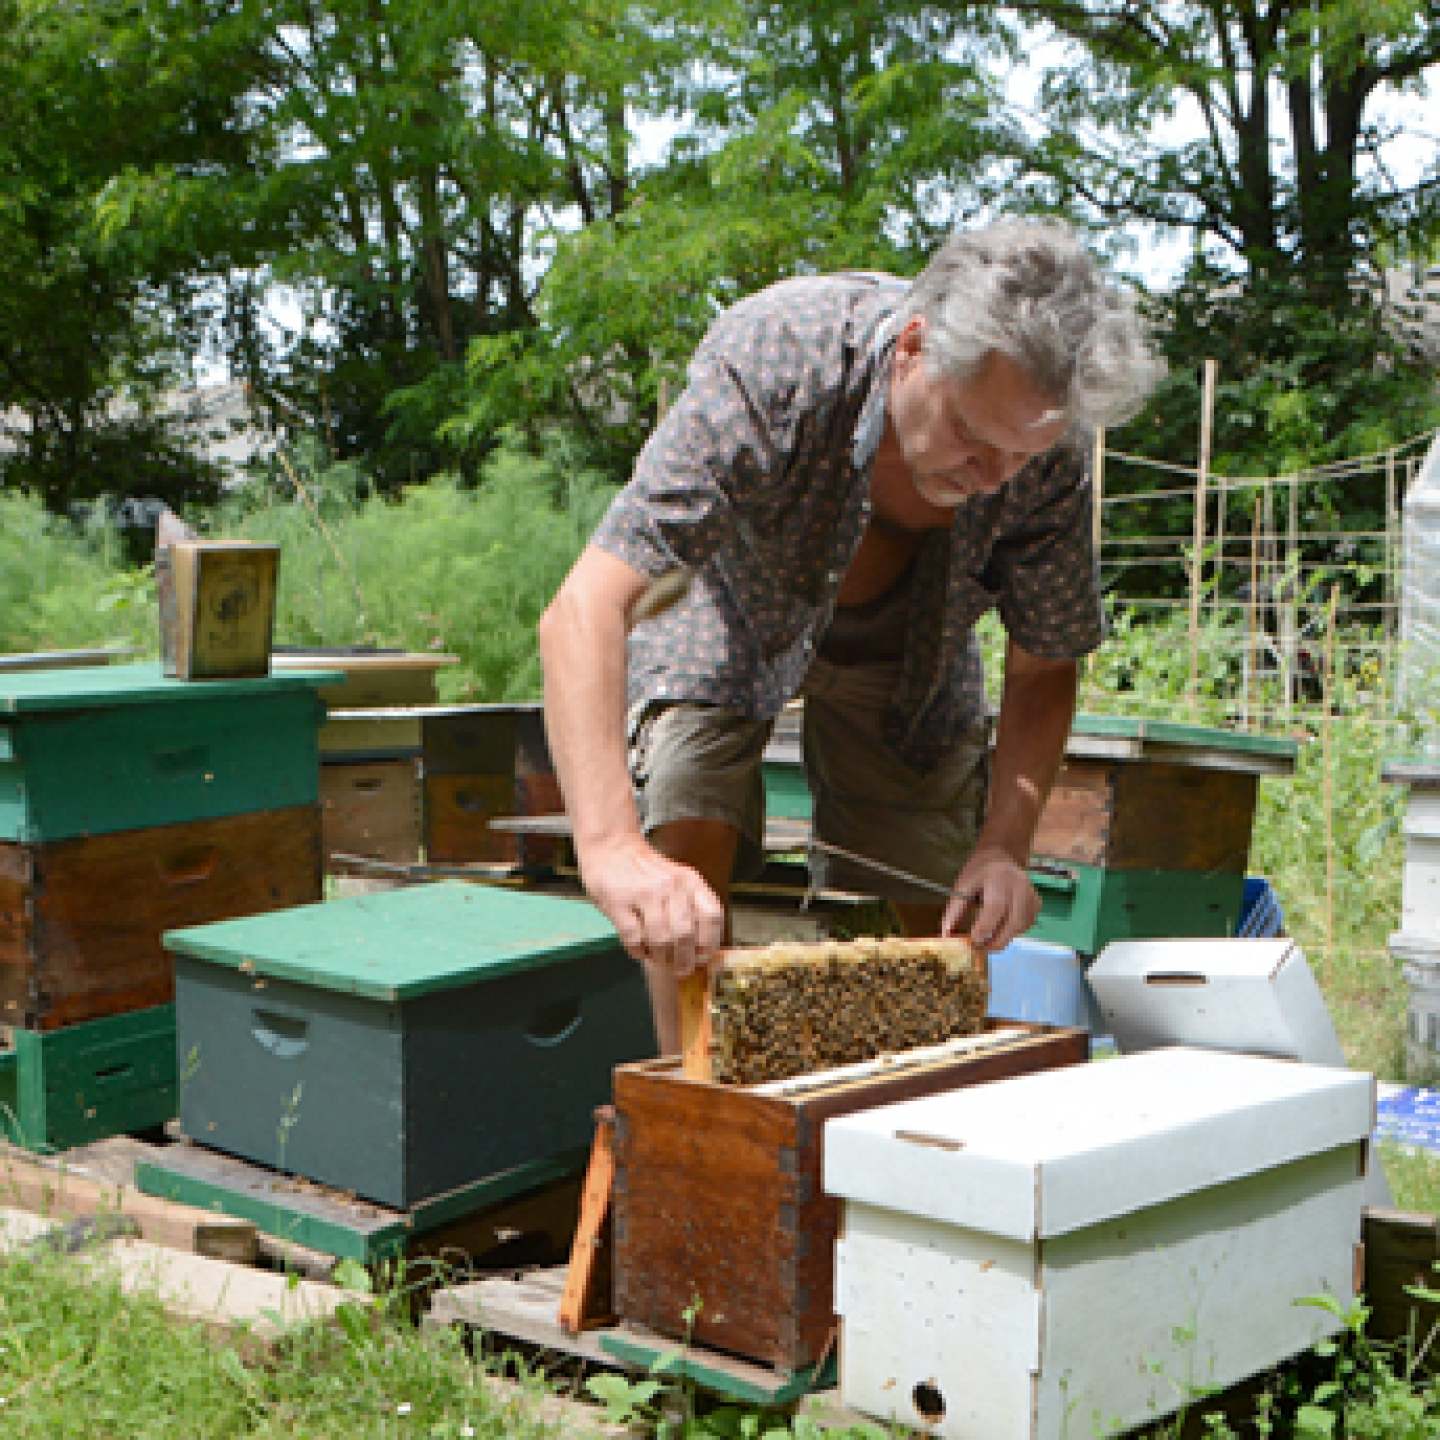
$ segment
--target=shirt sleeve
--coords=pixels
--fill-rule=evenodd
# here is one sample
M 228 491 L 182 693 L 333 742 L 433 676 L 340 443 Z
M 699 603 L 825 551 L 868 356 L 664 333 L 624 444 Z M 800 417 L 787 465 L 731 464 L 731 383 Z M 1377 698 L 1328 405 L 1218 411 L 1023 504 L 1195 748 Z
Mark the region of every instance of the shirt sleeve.
M 1026 652 L 1047 659 L 1076 659 L 1095 649 L 1104 637 L 1105 627 L 1092 539 L 1092 492 L 1086 462 L 1074 450 L 1060 449 L 1042 461 L 1029 504 L 999 538 L 990 559 L 988 579 L 998 595 L 998 611 L 1008 633 Z
M 591 541 L 646 575 L 658 575 L 678 565 L 699 566 L 729 537 L 755 523 L 757 503 L 790 463 L 803 423 L 816 424 L 816 408 L 823 404 L 804 344 L 784 319 L 757 305 L 729 312 L 718 321 L 691 360 L 686 387 L 643 446 L 631 478 L 612 503 Z

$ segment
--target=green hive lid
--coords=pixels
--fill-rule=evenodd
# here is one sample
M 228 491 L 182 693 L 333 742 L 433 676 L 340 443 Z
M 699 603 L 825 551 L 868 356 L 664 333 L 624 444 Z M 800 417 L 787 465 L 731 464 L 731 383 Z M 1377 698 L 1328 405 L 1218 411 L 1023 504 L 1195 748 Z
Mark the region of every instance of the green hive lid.
M 1107 737 L 1228 751 L 1240 754 L 1294 758 L 1297 748 L 1293 740 L 1281 737 L 1243 733 L 1217 728 L 1140 717 L 1080 714 L 1075 716 L 1071 733 L 1076 736 Z
M 0 714 L 95 708 L 119 704 L 146 703 L 222 698 L 307 689 L 338 682 L 344 678 L 339 672 L 321 671 L 306 672 L 290 671 L 272 676 L 241 679 L 185 680 L 163 676 L 158 661 L 105 666 L 73 667 L 0 673 Z
M 163 942 L 171 951 L 260 975 L 388 1001 L 403 1000 L 613 949 L 619 943 L 609 922 L 587 902 L 516 892 L 464 881 L 448 881 L 352 897 L 167 932 Z

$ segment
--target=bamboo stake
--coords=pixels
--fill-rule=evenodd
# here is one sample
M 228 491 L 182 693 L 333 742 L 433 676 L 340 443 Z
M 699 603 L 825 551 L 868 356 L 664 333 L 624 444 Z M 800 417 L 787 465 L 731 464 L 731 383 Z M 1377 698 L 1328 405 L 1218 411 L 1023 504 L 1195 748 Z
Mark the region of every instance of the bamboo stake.
M 1333 961 L 1335 950 L 1335 865 L 1332 722 L 1338 585 L 1332 584 L 1329 598 L 1325 642 L 1321 726 L 1322 754 L 1322 795 L 1326 865 L 1325 928 L 1327 960 Z
M 1397 610 L 1399 565 L 1396 552 L 1398 524 L 1396 486 L 1396 452 L 1392 447 L 1385 455 L 1386 512 L 1385 535 L 1384 596 L 1386 607 L 1383 618 L 1382 633 L 1389 634 L 1392 629 L 1392 617 Z
M 1221 619 L 1224 602 L 1224 590 L 1226 555 L 1228 493 L 1227 482 L 1222 478 L 1217 478 L 1215 484 L 1216 509 L 1215 550 L 1216 554 L 1214 582 L 1215 586 L 1212 602 L 1212 610 L 1217 620 Z
M 1293 694 L 1297 655 L 1298 606 L 1296 600 L 1300 582 L 1300 561 L 1298 539 L 1298 476 L 1286 476 L 1289 487 L 1288 526 L 1286 567 L 1287 579 L 1282 651 L 1284 656 L 1284 714 L 1287 727 L 1292 719 Z
M 1248 597 L 1246 626 L 1247 634 L 1247 656 L 1244 674 L 1244 688 L 1242 698 L 1242 725 L 1249 729 L 1251 686 L 1258 661 L 1257 628 L 1260 540 L 1262 517 L 1262 497 L 1258 493 L 1254 496 L 1250 553 L 1250 579 Z
M 1203 551 L 1206 534 L 1206 495 L 1210 456 L 1215 386 L 1218 364 L 1213 358 L 1207 358 L 1204 363 L 1199 459 L 1197 468 L 1194 505 L 1193 548 L 1190 572 L 1190 669 L 1188 691 L 1189 707 L 1193 715 L 1197 705 L 1199 670 L 1199 622 L 1203 573 Z

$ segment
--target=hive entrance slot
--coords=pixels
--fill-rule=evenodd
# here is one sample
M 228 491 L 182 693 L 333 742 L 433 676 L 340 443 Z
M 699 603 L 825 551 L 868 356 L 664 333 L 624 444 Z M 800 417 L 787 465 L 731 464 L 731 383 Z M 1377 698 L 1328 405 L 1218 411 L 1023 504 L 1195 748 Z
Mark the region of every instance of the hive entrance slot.
M 916 1384 L 912 1392 L 912 1400 L 916 1410 L 923 1421 L 928 1424 L 937 1424 L 942 1421 L 945 1415 L 945 1405 L 943 1396 L 937 1386 L 927 1380 Z

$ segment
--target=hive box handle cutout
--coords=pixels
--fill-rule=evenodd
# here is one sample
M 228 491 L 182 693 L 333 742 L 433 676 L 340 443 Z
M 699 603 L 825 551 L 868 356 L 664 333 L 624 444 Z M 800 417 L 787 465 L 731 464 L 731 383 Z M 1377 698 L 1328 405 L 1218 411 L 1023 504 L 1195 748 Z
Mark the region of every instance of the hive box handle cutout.
M 308 1048 L 308 1020 L 281 1014 L 272 1010 L 255 1008 L 252 1035 L 262 1047 L 280 1059 L 296 1058 Z
M 546 1047 L 559 1045 L 571 1037 L 581 1024 L 580 1004 L 577 997 L 545 1005 L 532 1014 L 523 1032 L 527 1041 L 534 1045 Z

